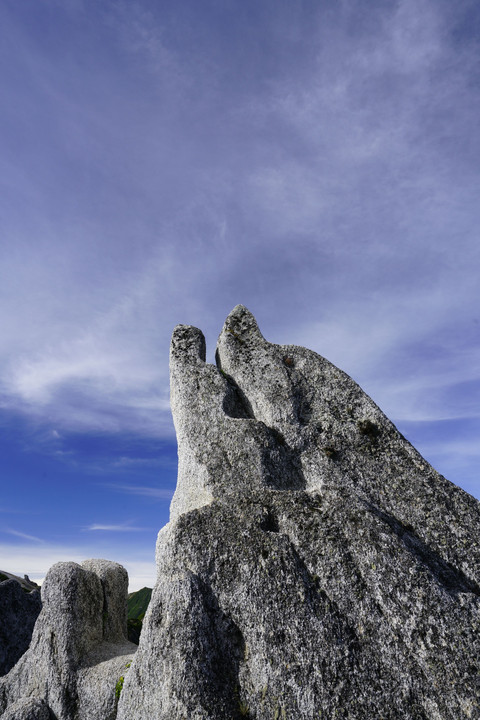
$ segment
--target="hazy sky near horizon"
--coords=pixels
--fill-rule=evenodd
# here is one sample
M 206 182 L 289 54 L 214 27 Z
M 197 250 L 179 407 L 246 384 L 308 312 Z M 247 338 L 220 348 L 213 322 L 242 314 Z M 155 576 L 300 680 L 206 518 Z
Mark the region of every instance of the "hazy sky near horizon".
M 176 447 L 168 400 L 168 347 L 176 323 L 195 324 L 205 332 L 210 362 L 224 318 L 238 302 L 250 308 L 268 341 L 305 345 L 351 374 L 439 472 L 480 498 L 480 312 L 479 301 L 480 239 L 480 8 L 476 0 L 372 0 L 183 0 L 4 0 L 0 3 L 1 109 L 0 118 L 0 442 L 1 448 L 0 569 L 41 578 L 55 560 L 106 557 L 126 564 L 134 589 L 154 582 L 154 537 L 166 521 L 176 476 Z

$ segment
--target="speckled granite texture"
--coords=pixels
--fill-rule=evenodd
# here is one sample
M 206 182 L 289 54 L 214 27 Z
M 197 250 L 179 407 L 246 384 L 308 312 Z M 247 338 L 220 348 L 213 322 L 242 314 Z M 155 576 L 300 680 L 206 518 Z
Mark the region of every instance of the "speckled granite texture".
M 301 347 L 273 345 L 264 340 L 249 310 L 238 305 L 227 319 L 217 344 L 217 367 L 205 363 L 204 335 L 194 327 L 178 326 L 173 333 L 171 353 L 171 401 L 179 445 L 179 475 L 169 523 L 160 533 L 157 548 L 158 579 L 145 620 L 139 647 L 119 703 L 118 720 L 224 720 L 246 718 L 258 720 L 302 720 L 344 718 L 355 720 L 455 720 L 480 717 L 478 676 L 479 666 L 480 503 L 439 475 L 404 438 L 357 384 L 325 359 Z

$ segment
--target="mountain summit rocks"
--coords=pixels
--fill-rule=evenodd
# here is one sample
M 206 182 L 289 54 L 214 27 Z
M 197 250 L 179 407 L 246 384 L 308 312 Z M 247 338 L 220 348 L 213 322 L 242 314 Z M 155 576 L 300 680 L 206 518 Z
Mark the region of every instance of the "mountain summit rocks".
M 41 589 L 42 609 L 35 625 L 30 646 L 6 677 L 0 678 L 0 711 L 2 720 L 90 720 L 112 720 L 116 717 L 117 701 L 114 688 L 134 655 L 136 646 L 128 642 L 126 636 L 126 605 L 128 577 L 124 568 L 116 563 L 103 560 L 87 560 L 82 565 L 72 562 L 57 563 L 48 572 Z
M 200 329 L 182 325 L 174 329 L 171 348 L 171 404 L 178 440 L 179 470 L 169 523 L 160 531 L 157 543 L 157 580 L 144 621 L 139 647 L 125 645 L 122 570 L 99 561 L 54 565 L 42 589 L 43 609 L 36 624 L 30 648 L 0 684 L 0 704 L 5 720 L 47 720 L 52 709 L 57 720 L 327 720 L 478 720 L 480 713 L 479 661 L 480 655 L 480 503 L 436 473 L 352 379 L 314 352 L 296 346 L 271 344 L 264 339 L 251 312 L 239 305 L 229 314 L 218 341 L 215 366 L 205 362 L 205 341 Z M 127 674 L 122 668 L 128 656 L 134 657 Z
M 352 379 L 315 353 L 300 347 L 273 345 L 264 339 L 251 312 L 238 305 L 226 320 L 217 345 L 216 366 L 205 363 L 205 341 L 199 329 L 180 325 L 173 332 L 171 351 L 171 401 L 179 448 L 178 486 L 171 505 L 171 522 L 160 532 L 157 547 L 158 580 L 145 618 L 141 641 L 119 703 L 118 720 L 225 720 L 247 718 L 258 720 L 309 720 L 316 718 L 439 720 L 480 717 L 479 692 L 480 504 L 436 473 Z

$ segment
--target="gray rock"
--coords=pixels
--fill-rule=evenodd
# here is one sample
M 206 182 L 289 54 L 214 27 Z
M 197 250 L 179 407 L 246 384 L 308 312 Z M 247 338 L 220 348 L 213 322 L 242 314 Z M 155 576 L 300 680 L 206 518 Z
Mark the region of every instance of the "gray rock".
M 126 570 L 119 564 L 100 559 L 90 559 L 82 562 L 82 567 L 92 572 L 100 579 L 103 593 L 103 640 L 114 643 L 123 642 L 127 636 L 127 606 L 126 599 L 128 595 L 128 575 Z
M 206 364 L 203 335 L 195 328 L 180 326 L 173 332 L 171 356 L 172 407 L 179 446 L 179 476 L 169 524 L 160 532 L 157 547 L 158 578 L 144 622 L 140 643 L 119 702 L 117 720 L 222 720 L 249 718 L 253 720 L 335 718 L 401 720 L 455 720 L 480 717 L 479 665 L 480 589 L 480 504 L 434 471 L 352 379 L 318 355 L 301 347 L 272 345 L 264 340 L 252 315 L 240 305 L 228 317 L 217 344 L 217 367 Z
M 178 326 L 173 333 L 170 358 L 171 386 L 171 404 L 178 444 L 178 469 L 177 488 L 171 504 L 171 519 L 175 519 L 182 513 L 209 503 L 216 499 L 225 498 L 242 492 L 248 494 L 254 489 L 271 487 L 288 489 L 304 487 L 304 483 L 298 459 L 281 440 L 275 428 L 255 419 L 248 399 L 234 382 L 214 366 L 205 363 L 205 344 L 203 336 L 198 329 L 187 326 Z
M 136 649 L 126 638 L 126 606 L 128 577 L 125 570 L 120 565 L 102 560 L 88 560 L 81 566 L 73 562 L 59 563 L 50 569 L 42 587 L 43 607 L 35 626 L 30 647 L 10 673 L 0 680 L 0 712 L 11 709 L 19 700 L 45 701 L 57 720 L 108 720 L 115 718 L 118 699 L 115 690 L 120 677 L 124 675 Z
M 23 699 L 11 704 L 4 714 L 1 716 L 3 720 L 54 720 L 54 719 L 47 704 L 43 700 L 33 699 Z
M 41 609 L 40 589 L 27 593 L 15 579 L 8 579 L 0 583 L 0 676 L 7 674 L 28 648 L 31 640 L 34 625 Z

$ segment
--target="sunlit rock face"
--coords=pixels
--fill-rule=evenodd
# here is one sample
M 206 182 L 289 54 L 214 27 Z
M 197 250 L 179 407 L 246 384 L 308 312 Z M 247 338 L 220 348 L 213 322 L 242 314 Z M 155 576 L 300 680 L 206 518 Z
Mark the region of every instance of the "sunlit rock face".
M 179 447 L 179 474 L 169 524 L 160 532 L 157 547 L 158 576 L 138 648 L 117 707 L 119 720 L 224 720 L 246 718 L 258 720 L 310 720 L 320 718 L 439 720 L 480 717 L 479 685 L 480 503 L 436 473 L 353 380 L 315 353 L 300 347 L 272 345 L 263 338 L 252 314 L 238 305 L 226 320 L 217 344 L 216 366 L 205 363 L 205 342 L 201 330 L 183 325 L 174 329 L 171 351 L 171 400 Z

